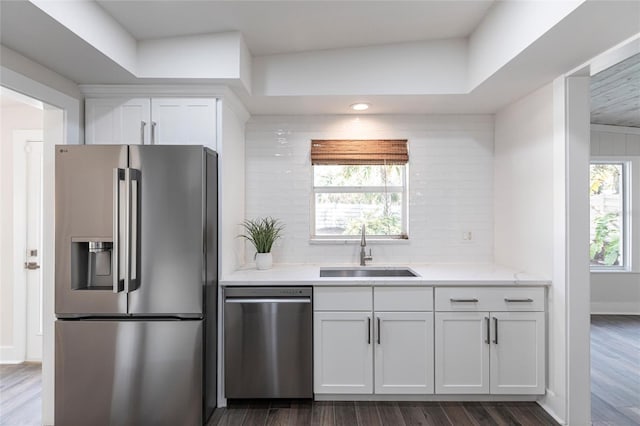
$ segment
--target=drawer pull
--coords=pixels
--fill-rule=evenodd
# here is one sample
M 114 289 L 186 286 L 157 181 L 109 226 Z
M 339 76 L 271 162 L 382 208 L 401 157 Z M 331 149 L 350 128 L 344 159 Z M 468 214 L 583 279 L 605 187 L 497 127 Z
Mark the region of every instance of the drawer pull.
M 518 299 L 510 298 L 504 298 L 505 302 L 524 302 L 526 303 L 533 302 L 533 299 L 529 298 Z
M 450 298 L 450 301 L 453 302 L 459 302 L 474 303 L 478 302 L 478 300 L 477 298 L 467 299 L 462 299 Z

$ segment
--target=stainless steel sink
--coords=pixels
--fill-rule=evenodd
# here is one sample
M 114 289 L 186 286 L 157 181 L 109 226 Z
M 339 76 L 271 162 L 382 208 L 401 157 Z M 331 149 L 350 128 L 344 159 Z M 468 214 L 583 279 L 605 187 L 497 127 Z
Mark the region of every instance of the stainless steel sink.
M 320 277 L 397 277 L 416 277 L 419 275 L 410 269 L 405 267 L 391 268 L 332 268 L 326 267 L 328 268 L 320 268 Z

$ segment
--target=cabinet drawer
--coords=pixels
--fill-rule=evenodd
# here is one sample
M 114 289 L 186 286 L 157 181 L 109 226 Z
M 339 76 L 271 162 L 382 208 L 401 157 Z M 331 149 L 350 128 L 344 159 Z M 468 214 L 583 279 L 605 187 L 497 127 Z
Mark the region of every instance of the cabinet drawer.
M 396 311 L 433 311 L 433 289 L 422 287 L 374 287 L 374 306 L 376 311 L 385 311 L 389 312 Z
M 372 311 L 372 287 L 314 287 L 314 311 Z
M 435 288 L 435 305 L 436 311 L 544 311 L 545 305 L 544 301 L 545 293 L 544 288 L 518 287 L 450 287 L 446 288 Z

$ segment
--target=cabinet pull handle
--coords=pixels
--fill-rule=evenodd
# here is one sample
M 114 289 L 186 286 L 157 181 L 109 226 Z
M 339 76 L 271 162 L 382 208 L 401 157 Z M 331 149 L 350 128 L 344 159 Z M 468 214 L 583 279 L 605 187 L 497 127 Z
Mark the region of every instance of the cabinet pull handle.
M 380 344 L 381 344 L 381 328 L 380 326 L 381 322 L 380 317 L 377 317 L 377 343 Z
M 478 302 L 478 298 L 464 299 L 450 298 L 450 301 L 453 302 L 463 302 L 474 303 Z
M 140 134 L 140 144 L 144 145 L 144 136 L 146 123 L 145 121 L 141 121 Z
M 494 338 L 493 342 L 494 344 L 498 344 L 498 318 L 494 317 L 493 316 L 494 324 Z
M 507 302 L 533 302 L 533 299 L 529 298 L 522 298 L 520 299 L 516 298 L 505 298 L 504 301 Z
M 369 317 L 367 317 L 367 343 L 370 344 L 371 344 L 371 318 Z
M 155 143 L 155 138 L 157 122 L 153 121 L 151 123 L 151 144 L 154 145 Z
M 486 337 L 485 342 L 486 344 L 490 344 L 490 321 L 489 317 L 485 317 L 486 327 Z

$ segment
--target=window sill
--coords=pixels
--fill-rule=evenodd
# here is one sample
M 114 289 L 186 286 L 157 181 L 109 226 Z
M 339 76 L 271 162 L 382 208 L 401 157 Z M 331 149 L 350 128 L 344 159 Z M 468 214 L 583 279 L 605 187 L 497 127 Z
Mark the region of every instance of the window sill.
M 592 268 L 590 270 L 591 273 L 602 274 L 602 273 L 609 274 L 611 273 L 616 274 L 636 274 L 640 273 L 637 271 L 626 269 L 610 269 L 600 268 L 596 269 Z
M 354 239 L 324 239 L 312 238 L 308 241 L 310 245 L 360 245 L 360 238 Z M 406 245 L 410 244 L 410 240 L 408 238 L 400 239 L 378 239 L 367 237 L 366 239 L 367 245 Z

